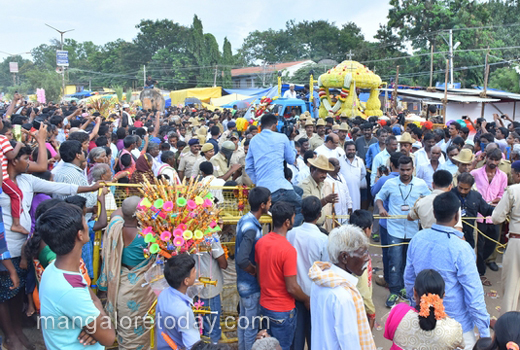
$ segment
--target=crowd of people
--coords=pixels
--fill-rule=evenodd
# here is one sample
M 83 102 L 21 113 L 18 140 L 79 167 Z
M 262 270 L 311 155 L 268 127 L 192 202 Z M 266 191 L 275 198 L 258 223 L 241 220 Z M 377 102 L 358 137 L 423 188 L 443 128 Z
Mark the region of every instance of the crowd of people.
M 153 341 L 158 349 L 227 349 L 221 343 L 222 302 L 226 277 L 232 276 L 239 298 L 237 325 L 238 349 L 376 349 L 372 332 L 377 315 L 372 296 L 372 282 L 389 290 L 386 305 L 390 310 L 383 336 L 393 342 L 392 349 L 517 349 L 520 342 L 518 302 L 520 295 L 520 207 L 520 122 L 494 115 L 494 122 L 467 119 L 475 133 L 455 121 L 448 125 L 407 123 L 403 111 L 390 118 L 313 118 L 306 112 L 291 111 L 296 122 L 289 134 L 280 132 L 279 117 L 266 113 L 257 124 L 238 131 L 237 121 L 246 111 L 228 109 L 212 111 L 191 107 L 169 107 L 164 113 L 132 108 L 127 104 L 105 117 L 87 105 L 29 103 L 16 93 L 12 102 L 3 106 L 0 130 L 0 153 L 3 171 L 0 224 L 0 324 L 5 348 L 11 350 L 34 349 L 34 344 L 22 331 L 22 317 L 38 313 L 47 349 L 111 347 L 116 339 L 120 349 L 148 349 Z M 224 228 L 236 247 L 230 257 L 217 233 L 209 251 L 196 255 L 178 254 L 164 263 L 164 276 L 168 286 L 158 297 L 146 282 L 145 274 L 156 266 L 154 258 L 142 253 L 147 246 L 136 213 L 141 198 L 137 186 L 110 186 L 114 183 L 135 185 L 163 178 L 173 187 L 191 178 L 211 185 L 217 208 L 229 206 L 221 186 L 247 186 L 250 211 L 243 215 L 236 226 Z M 483 286 L 491 286 L 486 269 L 498 271 L 497 250 L 508 239 L 502 262 L 502 315 L 494 324 L 487 310 Z M 374 275 L 369 251 L 370 241 L 382 244 L 383 276 Z M 216 282 L 194 293 L 194 283 L 201 276 L 211 276 Z M 211 312 L 200 320 L 193 312 L 193 303 L 208 306 Z M 101 256 L 95 256 L 94 236 L 103 229 Z M 144 317 L 155 303 L 155 323 Z M 98 280 L 93 260 L 103 261 Z M 260 224 L 262 216 L 271 215 L 272 225 Z

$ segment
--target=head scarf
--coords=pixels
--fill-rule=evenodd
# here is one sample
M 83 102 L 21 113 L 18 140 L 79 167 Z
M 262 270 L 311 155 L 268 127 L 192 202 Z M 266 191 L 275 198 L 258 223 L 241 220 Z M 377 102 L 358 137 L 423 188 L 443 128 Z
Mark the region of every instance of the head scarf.
M 142 172 L 144 173 L 151 170 L 146 154 L 143 154 L 137 159 L 136 164 L 136 171 Z

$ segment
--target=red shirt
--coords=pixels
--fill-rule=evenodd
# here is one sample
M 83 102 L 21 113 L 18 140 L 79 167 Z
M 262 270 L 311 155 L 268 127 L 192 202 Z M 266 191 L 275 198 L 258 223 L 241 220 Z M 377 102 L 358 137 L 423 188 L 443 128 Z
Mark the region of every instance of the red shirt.
M 261 292 L 260 305 L 268 310 L 278 312 L 285 312 L 290 311 L 295 308 L 295 299 L 288 293 L 284 277 L 297 276 L 297 251 L 287 240 L 284 236 L 271 232 L 260 239 L 255 246 L 255 258 L 259 271 L 258 278 Z
M 143 127 L 143 123 L 140 121 L 135 121 L 133 125 L 137 128 L 139 128 Z

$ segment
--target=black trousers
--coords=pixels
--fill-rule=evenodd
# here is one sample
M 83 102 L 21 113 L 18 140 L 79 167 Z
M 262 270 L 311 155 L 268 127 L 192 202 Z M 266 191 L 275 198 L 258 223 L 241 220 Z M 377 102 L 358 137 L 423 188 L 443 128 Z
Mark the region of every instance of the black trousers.
M 482 276 L 486 273 L 486 265 L 485 261 L 489 258 L 495 249 L 496 243 L 479 234 L 477 241 L 477 266 L 479 274 Z M 499 226 L 497 225 L 481 223 L 477 224 L 478 229 L 491 238 L 498 241 L 499 231 Z

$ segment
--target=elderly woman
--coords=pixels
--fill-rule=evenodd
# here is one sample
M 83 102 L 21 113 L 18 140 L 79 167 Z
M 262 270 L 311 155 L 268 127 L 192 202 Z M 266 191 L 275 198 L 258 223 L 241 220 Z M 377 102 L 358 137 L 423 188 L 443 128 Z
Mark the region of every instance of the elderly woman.
M 120 349 L 131 349 L 138 350 L 150 348 L 150 328 L 145 323 L 145 316 L 156 297 L 149 285 L 145 285 L 145 273 L 153 266 L 153 259 L 144 257 L 143 249 L 147 246 L 144 240 L 139 234 L 137 219 L 135 214 L 140 198 L 135 195 L 124 200 L 121 207 L 113 213 L 106 233 L 106 237 L 102 254 L 103 262 L 102 272 L 98 282 L 101 290 L 107 291 L 107 298 L 106 309 L 112 320 L 116 322 L 118 344 Z M 128 325 L 128 320 L 132 320 L 130 327 Z
M 88 157 L 88 165 L 89 179 L 90 177 L 90 172 L 92 168 L 95 164 L 99 164 L 102 163 L 106 164 L 107 162 L 106 150 L 102 147 L 95 147 L 89 152 Z
M 112 177 L 112 173 L 109 165 L 105 163 L 97 163 L 91 168 L 90 175 L 93 183 L 100 181 L 110 182 Z M 105 200 L 106 210 L 113 211 L 117 209 L 117 207 L 114 196 L 110 190 L 105 196 Z
M 369 262 L 369 242 L 367 237 L 359 227 L 351 225 L 344 225 L 333 230 L 329 235 L 327 250 L 332 263 L 316 261 L 309 271 L 309 276 L 313 282 L 311 289 L 311 348 L 338 349 L 347 344 L 352 349 L 372 350 L 376 349 L 367 317 L 362 297 L 356 287 L 358 279 L 367 267 Z

